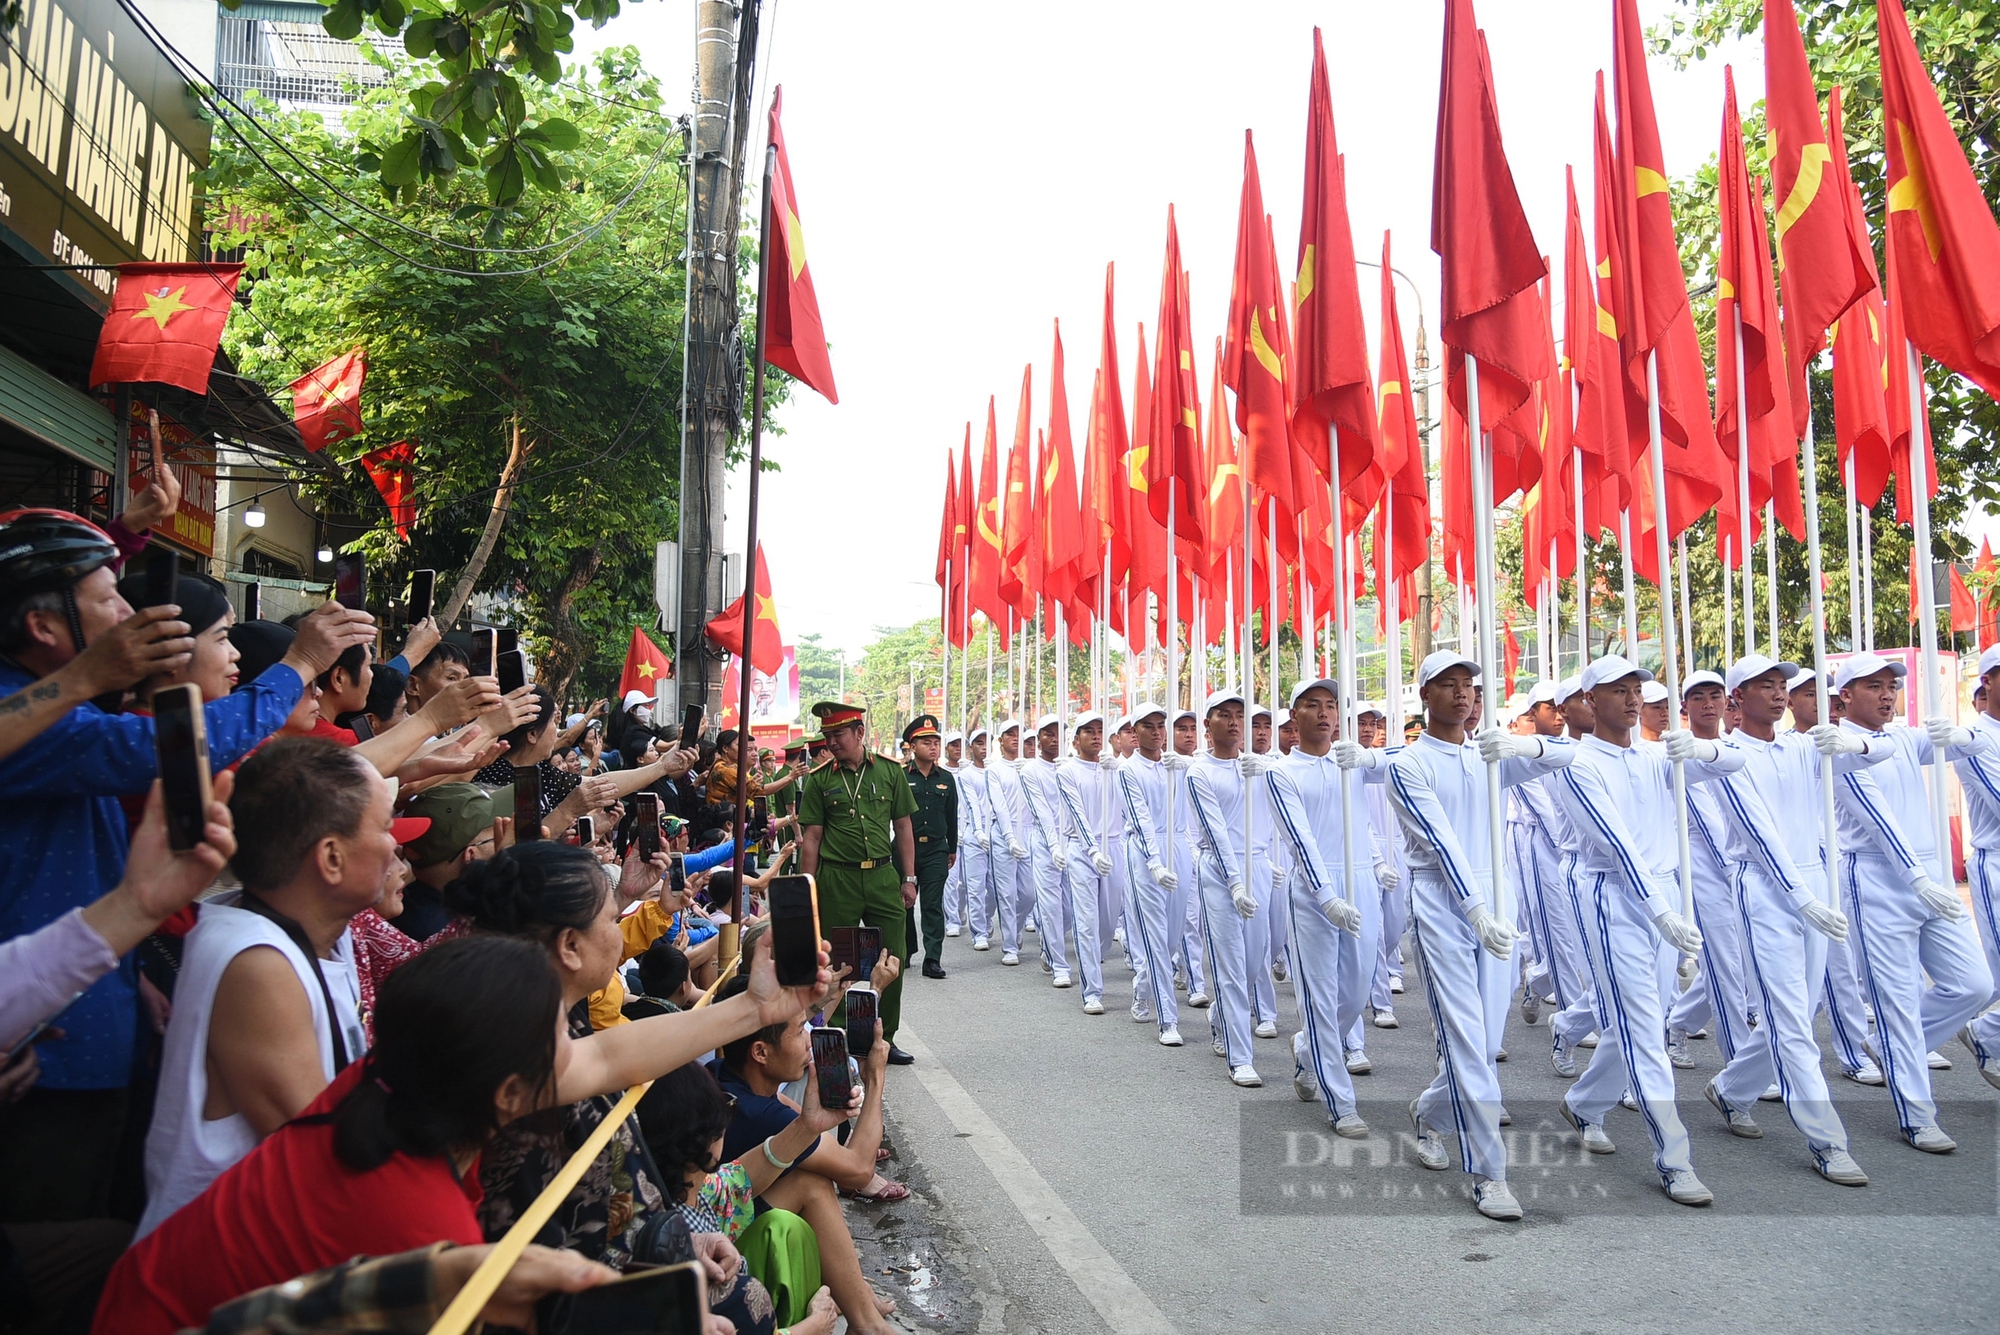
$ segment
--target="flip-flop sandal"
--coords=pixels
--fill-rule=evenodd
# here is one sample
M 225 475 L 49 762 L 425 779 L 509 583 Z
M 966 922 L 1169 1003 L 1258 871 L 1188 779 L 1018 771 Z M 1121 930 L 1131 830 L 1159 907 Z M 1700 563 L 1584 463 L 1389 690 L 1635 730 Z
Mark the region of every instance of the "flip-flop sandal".
M 874 1190 L 862 1190 L 851 1193 L 854 1199 L 871 1203 L 883 1203 L 900 1201 L 908 1198 L 910 1194 L 909 1188 L 903 1184 L 892 1181 L 878 1175 L 870 1185 Z
M 876 1159 L 877 1163 L 886 1162 L 891 1156 L 891 1151 L 885 1147 L 880 1147 L 877 1152 Z

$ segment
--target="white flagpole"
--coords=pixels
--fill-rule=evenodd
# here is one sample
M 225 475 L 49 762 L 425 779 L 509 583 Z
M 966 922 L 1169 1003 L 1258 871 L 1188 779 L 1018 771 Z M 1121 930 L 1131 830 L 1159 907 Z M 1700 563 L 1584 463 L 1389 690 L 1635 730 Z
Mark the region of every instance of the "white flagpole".
M 1388 494 L 1382 513 L 1386 557 L 1382 567 L 1388 574 L 1386 590 L 1379 591 L 1385 610 L 1385 722 L 1391 729 L 1387 741 L 1390 746 L 1400 745 L 1403 733 L 1404 715 L 1402 707 L 1400 578 L 1395 574 L 1394 517 L 1393 491 Z
M 1267 565 L 1269 604 L 1275 614 L 1284 576 L 1278 560 L 1276 541 L 1276 513 L 1275 498 L 1266 498 Z M 1282 619 L 1274 616 L 1269 627 L 1270 659 L 1268 685 L 1275 729 L 1275 713 L 1280 691 L 1280 647 Z
M 1734 580 L 1731 567 L 1734 551 L 1735 535 L 1725 532 L 1722 536 L 1724 551 L 1723 557 L 1722 586 L 1724 606 L 1723 640 L 1726 652 L 1734 645 Z
M 948 731 L 951 717 L 950 708 L 949 673 L 951 658 L 951 619 L 952 559 L 948 556 L 945 565 L 945 589 L 944 610 L 941 622 L 942 657 L 941 680 L 941 701 L 940 718 Z
M 1914 344 L 1906 341 L 1906 371 L 1909 378 L 1910 420 L 1909 475 L 1913 517 L 1913 540 L 1918 562 L 1921 678 L 1917 698 L 1920 718 L 1927 719 L 1945 714 L 1940 688 L 1927 451 L 1925 447 L 1926 415 L 1920 357 Z M 1929 779 L 1934 832 L 1940 865 L 1939 883 L 1949 886 L 1954 881 L 1947 813 L 1947 765 L 1944 748 L 1934 748 Z
M 1588 552 L 1584 510 L 1584 482 L 1582 450 L 1572 447 L 1572 472 L 1574 484 L 1574 506 L 1576 557 L 1575 571 L 1579 665 L 1579 673 L 1589 660 L 1589 601 Z M 1572 387 L 1572 416 L 1574 421 L 1576 395 L 1581 392 Z
M 1050 600 L 1055 608 L 1056 631 L 1055 670 L 1055 713 L 1062 722 L 1060 732 L 1066 737 L 1068 732 L 1069 708 L 1068 681 L 1068 640 L 1065 609 L 1058 601 Z
M 1236 628 L 1237 580 L 1236 575 L 1235 552 L 1225 552 L 1225 618 L 1224 637 L 1225 667 L 1225 688 L 1233 691 L 1237 689 L 1239 641 Z
M 1626 656 L 1636 663 L 1638 656 L 1638 625 L 1636 592 L 1631 554 L 1631 512 L 1628 506 L 1620 511 L 1620 542 L 1624 603 L 1624 631 Z
M 1691 676 L 1694 671 L 1694 636 L 1691 617 L 1691 603 L 1686 536 L 1685 531 L 1676 538 L 1679 563 L 1680 623 L 1683 652 L 1682 657 L 1684 676 Z
M 986 662 L 986 706 L 982 719 L 990 728 L 994 707 L 993 656 L 997 627 L 989 616 L 987 631 Z M 1009 612 L 1008 623 L 1011 629 L 1013 617 Z
M 1865 647 L 1867 652 L 1873 652 L 1875 648 L 1876 619 L 1874 601 L 1874 574 L 1872 562 L 1872 507 L 1860 507 L 1858 518 L 1861 535 L 1864 624 Z
M 1812 624 L 1817 716 L 1822 722 L 1829 719 L 1829 687 L 1824 600 L 1821 584 L 1822 559 L 1820 535 L 1815 436 L 1809 402 L 1803 445 L 1802 475 L 1808 544 L 1810 605 Z M 1824 895 L 1828 907 L 1837 907 L 1838 897 L 1831 884 L 1833 871 L 1839 864 L 1832 759 L 1821 755 L 1819 762 L 1822 796 L 1822 839 L 1828 872 Z
M 1681 699 L 1681 675 L 1677 658 L 1675 614 L 1670 593 L 1672 551 L 1668 536 L 1662 433 L 1659 401 L 1657 349 L 1647 355 L 1647 401 L 1656 542 L 1660 576 L 1662 659 L 1671 711 Z M 1691 861 L 1684 762 L 1675 761 L 1672 770 L 1678 849 L 1678 865 L 1683 914 L 1693 921 Z
M 1732 303 L 1734 357 L 1737 393 L 1736 411 L 1737 427 L 1737 479 L 1739 531 L 1734 551 L 1742 555 L 1742 570 L 1744 625 L 1744 655 L 1756 652 L 1754 581 L 1752 524 L 1753 514 L 1750 497 L 1749 432 L 1747 407 L 1746 364 L 1740 303 Z M 1771 652 L 1776 653 L 1775 640 Z
M 1170 469 L 1167 481 L 1168 509 L 1166 528 L 1167 600 L 1166 648 L 1167 668 L 1166 710 L 1169 722 L 1168 749 L 1172 749 L 1174 720 L 1179 708 L 1178 600 L 1177 595 L 1178 578 L 1176 536 L 1176 478 L 1174 470 Z M 1166 840 L 1167 857 L 1176 846 L 1177 785 L 1170 781 L 1168 785 Z
M 1778 591 L 1777 531 L 1774 503 L 1767 501 L 1764 517 L 1766 548 L 1766 602 L 1768 622 L 1767 650 L 1773 659 L 1779 654 L 1780 610 Z
M 1329 422 L 1329 450 L 1333 528 L 1333 575 L 1336 588 L 1334 604 L 1338 642 L 1338 707 L 1342 740 L 1356 741 L 1354 701 L 1354 661 L 1352 584 L 1348 575 L 1344 501 L 1340 488 L 1341 456 L 1339 428 Z M 1350 770 L 1340 769 L 1342 852 L 1342 898 L 1352 903 L 1360 902 L 1353 886 L 1353 832 Z M 1273 686 L 1274 704 L 1278 689 L 1274 672 Z
M 1850 647 L 1853 652 L 1860 652 L 1863 644 L 1862 621 L 1861 566 L 1858 549 L 1858 510 L 1855 494 L 1855 455 L 1850 451 L 1843 468 L 1844 497 L 1843 505 L 1847 540 Z
M 1300 642 L 1300 677 L 1310 681 L 1319 675 L 1315 669 L 1316 664 L 1318 636 L 1312 589 L 1309 578 L 1303 576 L 1298 580 L 1302 606 Z
M 1498 670 L 1500 661 L 1495 632 L 1497 580 L 1493 518 L 1494 505 L 1490 437 L 1481 428 L 1477 361 L 1471 354 L 1464 354 L 1467 430 L 1471 447 L 1472 493 L 1475 523 L 1475 592 L 1478 605 L 1478 654 L 1486 702 L 1480 721 L 1481 728 L 1495 726 L 1504 700 Z M 1500 771 L 1496 760 L 1486 764 L 1490 869 L 1489 909 L 1497 919 L 1503 916 L 1500 885 L 1504 867 L 1504 813 Z

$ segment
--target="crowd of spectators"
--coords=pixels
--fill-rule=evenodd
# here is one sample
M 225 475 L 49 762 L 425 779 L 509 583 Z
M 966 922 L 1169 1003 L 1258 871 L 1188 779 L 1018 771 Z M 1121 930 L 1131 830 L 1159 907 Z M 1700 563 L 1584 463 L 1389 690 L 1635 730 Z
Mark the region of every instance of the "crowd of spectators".
M 639 1267 L 695 1260 L 707 1278 L 710 1331 L 881 1332 L 892 1307 L 866 1280 L 841 1203 L 903 1192 L 879 1174 L 886 1040 L 856 1054 L 853 1104 L 819 1106 L 806 1034 L 851 980 L 823 966 L 811 986 L 779 986 L 761 916 L 764 890 L 794 859 L 797 820 L 787 806 L 805 757 L 754 751 L 739 821 L 736 733 L 685 736 L 654 721 L 650 697 L 594 701 L 571 713 L 538 682 L 508 693 L 431 621 L 405 627 L 393 658 L 373 617 L 331 601 L 284 622 L 236 619 L 225 585 L 186 573 L 165 594 L 143 569 L 147 526 L 173 512 L 172 485 L 154 485 L 108 530 L 59 510 L 0 513 L 0 1332 L 166 1335 L 183 1331 L 404 1329 L 427 1325 L 607 1120 L 615 1123 L 484 1309 L 489 1325 L 524 1327 L 537 1298 L 582 1290 Z M 213 789 L 199 843 L 171 846 L 152 707 L 163 689 L 198 692 Z M 541 798 L 517 814 L 515 785 L 531 769 Z M 650 1083 L 636 1116 L 613 1115 L 624 1091 Z M 899 968 L 886 957 L 869 982 L 886 988 Z M 660 811 L 657 854 L 638 820 Z

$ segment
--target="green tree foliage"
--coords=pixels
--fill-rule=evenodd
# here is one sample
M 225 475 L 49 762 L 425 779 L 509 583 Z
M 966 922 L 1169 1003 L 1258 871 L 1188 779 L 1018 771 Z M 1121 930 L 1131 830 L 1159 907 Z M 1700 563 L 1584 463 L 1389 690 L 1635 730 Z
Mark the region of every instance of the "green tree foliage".
M 363 435 L 320 456 L 331 466 L 300 479 L 317 503 L 372 527 L 348 548 L 367 553 L 377 589 L 399 590 L 410 568 L 440 569 L 440 598 L 479 540 L 517 423 L 528 459 L 507 521 L 479 588 L 508 597 L 545 680 L 565 689 L 578 675 L 598 695 L 613 686 L 632 624 L 653 626 L 653 547 L 677 530 L 685 221 L 679 126 L 661 113 L 658 86 L 627 47 L 526 94 L 527 114 L 579 126 L 579 147 L 569 188 L 536 196 L 533 208 L 497 212 L 477 181 L 447 176 L 404 190 L 385 221 L 338 227 L 223 133 L 205 179 L 218 246 L 244 246 L 251 311 L 230 322 L 226 342 L 242 370 L 275 393 L 320 361 L 359 344 L 369 351 Z M 310 113 L 272 114 L 273 128 L 327 182 L 352 192 L 366 188 L 370 144 L 392 132 L 422 71 L 406 70 L 355 106 L 338 134 Z M 417 522 L 404 544 L 357 457 L 400 439 L 414 443 Z

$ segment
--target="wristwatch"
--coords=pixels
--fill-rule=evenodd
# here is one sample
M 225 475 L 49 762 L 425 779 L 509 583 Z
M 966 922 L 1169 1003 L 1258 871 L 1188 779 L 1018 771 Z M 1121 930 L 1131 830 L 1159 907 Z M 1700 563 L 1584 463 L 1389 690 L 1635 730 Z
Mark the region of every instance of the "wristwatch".
M 906 875 L 903 879 L 903 884 L 918 884 L 918 878 L 914 875 Z

